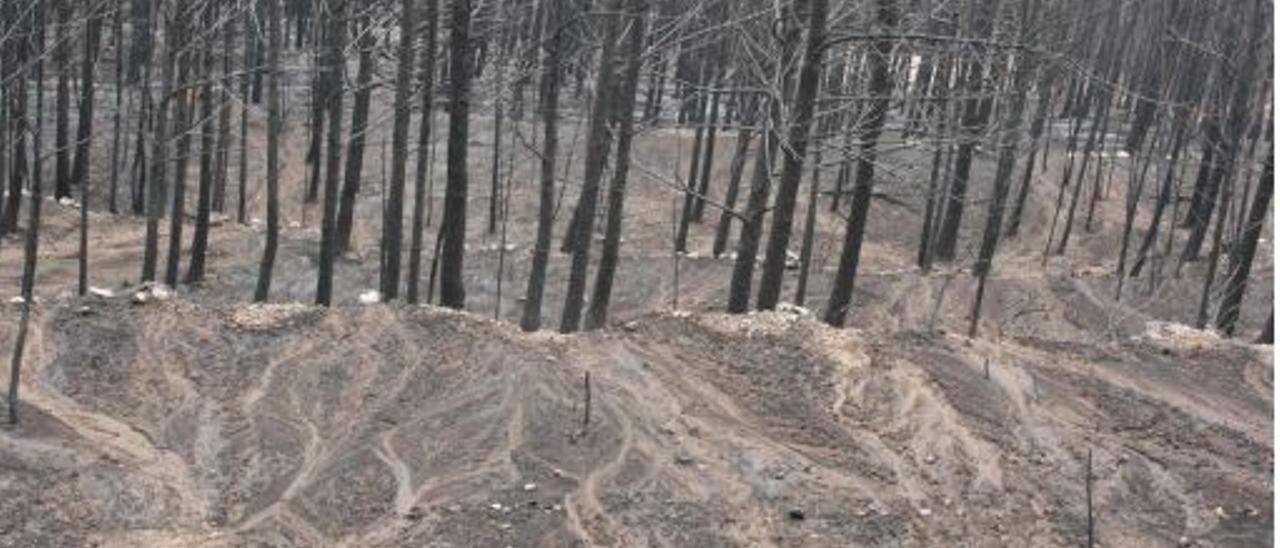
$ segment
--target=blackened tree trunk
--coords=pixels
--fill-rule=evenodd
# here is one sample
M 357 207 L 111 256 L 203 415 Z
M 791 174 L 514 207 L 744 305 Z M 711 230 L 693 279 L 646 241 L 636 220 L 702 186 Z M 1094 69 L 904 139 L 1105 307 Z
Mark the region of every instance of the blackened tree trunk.
M 71 0 L 62 0 L 56 4 L 55 11 L 57 15 L 57 33 L 53 50 L 53 55 L 57 73 L 55 104 L 55 199 L 71 198 L 70 147 L 69 122 L 70 102 L 70 75 L 71 69 L 69 32 L 73 8 Z
M 1216 326 L 1219 331 L 1228 336 L 1233 335 L 1250 274 L 1260 235 L 1264 227 L 1264 223 L 1273 193 L 1273 155 L 1269 155 L 1263 166 L 1263 170 L 1248 215 L 1248 220 L 1241 239 L 1232 250 L 1226 290 L 1216 316 Z
M 225 211 L 229 161 L 229 153 L 231 129 L 231 90 L 233 85 L 232 74 L 232 52 L 234 48 L 234 31 L 236 27 L 228 12 L 227 19 L 222 22 L 222 46 L 221 65 L 222 76 L 218 92 L 218 120 L 215 159 L 215 178 L 211 204 L 212 210 L 221 213 Z
M 730 162 L 730 172 L 723 205 L 717 226 L 712 251 L 713 256 L 718 257 L 722 255 L 727 246 L 732 221 L 734 217 L 734 208 L 736 204 L 753 132 L 750 128 L 745 127 L 739 130 L 734 154 Z
M 806 206 L 806 214 L 799 260 L 799 273 L 797 279 L 796 289 L 793 302 L 797 306 L 803 307 L 806 303 L 806 295 L 809 283 L 816 228 L 816 219 L 821 186 L 820 171 L 822 160 L 821 148 L 814 151 L 814 163 L 811 174 L 809 194 Z
M 250 9 L 243 9 L 243 48 L 242 71 L 239 81 L 239 152 L 237 196 L 237 222 L 242 225 L 247 224 L 247 199 L 248 167 L 247 163 L 248 153 L 248 122 L 251 87 L 251 73 L 249 69 L 252 65 L 250 41 L 254 39 L 250 36 L 254 31 L 252 20 L 254 11 Z M 268 99 L 268 112 L 271 108 L 271 100 Z M 271 75 L 272 80 L 277 77 L 273 71 Z M 269 126 L 268 130 L 269 138 L 271 129 Z M 275 70 L 268 67 L 269 72 Z
M 973 59 L 964 65 L 964 91 L 969 97 L 965 99 L 960 131 L 961 139 L 957 152 L 956 161 L 938 241 L 935 256 L 938 260 L 951 261 L 956 257 L 960 226 L 967 199 L 968 182 L 976 146 L 979 142 L 981 132 L 986 123 L 987 109 L 983 108 L 983 101 L 979 98 L 984 88 L 984 70 L 981 60 L 985 55 L 985 48 L 976 45 Z M 973 36 L 979 40 L 987 40 L 991 35 L 996 4 L 995 0 L 973 0 Z
M 329 306 L 332 300 L 333 268 L 337 253 L 336 222 L 338 185 L 341 166 L 341 139 L 344 59 L 343 55 L 346 33 L 347 0 L 334 0 L 328 4 L 328 21 L 327 44 L 323 58 L 326 79 L 324 99 L 329 126 L 326 135 L 326 156 L 321 236 L 316 297 L 316 305 Z
M 709 114 L 704 125 L 704 149 L 701 155 L 699 181 L 697 185 L 696 198 L 693 208 L 691 221 L 699 224 L 703 223 L 706 199 L 710 191 L 711 172 L 714 165 L 714 156 L 717 137 L 717 130 L 720 123 L 720 109 L 723 94 L 713 89 L 711 93 L 711 102 Z M 718 78 L 713 84 L 713 88 L 718 86 Z
M 556 195 L 555 188 L 555 163 L 558 150 L 558 116 L 560 84 L 560 54 L 563 38 L 563 30 L 560 26 L 560 0 L 546 0 L 545 26 L 542 41 L 544 50 L 541 63 L 540 89 L 540 109 L 543 121 L 543 137 L 540 161 L 539 211 L 536 239 L 533 251 L 524 307 L 521 319 L 521 328 L 526 331 L 536 331 L 541 326 L 541 314 L 547 266 L 551 243 Z
M 202 64 L 201 72 L 203 81 L 200 91 L 200 149 L 196 215 L 189 265 L 185 280 L 188 284 L 200 283 L 204 278 L 206 253 L 208 245 L 215 173 L 215 150 L 214 88 L 213 83 L 214 72 L 212 48 L 207 44 L 201 50 Z M 217 17 L 215 4 L 205 4 L 202 28 L 210 28 Z
M 76 153 L 72 173 L 72 183 L 79 185 L 81 190 L 80 217 L 80 236 L 78 288 L 78 294 L 84 296 L 88 290 L 88 209 L 91 196 L 87 174 L 92 126 L 94 91 L 94 69 L 97 63 L 102 23 L 102 15 L 98 7 L 91 7 L 86 28 L 84 54 L 81 70 L 81 94 L 77 132 Z
M 115 95 L 114 108 L 112 114 L 113 122 L 108 203 L 108 211 L 113 214 L 118 213 L 117 201 L 119 181 L 119 164 L 122 153 L 121 148 L 121 132 L 124 104 L 124 87 L 125 65 L 123 53 L 124 33 L 124 14 L 122 9 L 116 9 L 113 19 L 113 42 L 112 46 L 116 56 L 114 81 L 115 87 Z
M 765 121 L 759 138 L 743 223 L 739 236 L 732 276 L 730 282 L 727 311 L 736 314 L 745 313 L 749 306 L 751 287 L 764 219 L 771 190 L 772 166 L 780 145 L 780 138 L 777 132 L 781 117 L 781 103 L 786 99 L 782 97 L 765 96 Z M 793 54 L 800 30 L 794 24 L 794 13 L 783 14 L 783 23 L 781 51 L 772 68 L 773 75 L 780 84 L 779 88 L 785 91 L 789 86 L 789 71 L 786 64 Z
M 33 120 L 37 123 L 27 125 L 31 129 L 32 153 L 30 176 L 32 185 L 44 185 L 44 171 L 43 167 L 45 154 L 44 139 L 45 114 L 44 105 L 45 94 L 44 89 L 46 62 L 47 53 L 46 42 L 48 9 L 57 7 L 51 1 L 47 7 L 44 2 L 37 2 L 34 8 L 35 15 L 34 44 L 29 45 L 26 55 L 36 54 L 33 60 L 35 66 L 34 71 L 38 91 L 35 95 Z
M 808 6 L 808 35 L 795 100 L 795 109 L 790 125 L 789 146 L 784 149 L 784 166 L 772 215 L 770 234 L 762 267 L 762 274 L 756 306 L 763 311 L 773 309 L 779 300 L 797 198 L 810 138 L 810 127 L 813 116 L 826 46 L 824 42 L 828 4 L 827 0 L 810 0 Z M 887 79 L 887 66 L 884 73 Z
M 679 224 L 674 245 L 676 252 L 686 252 L 689 226 L 693 216 L 693 211 L 700 198 L 698 194 L 698 176 L 700 172 L 699 168 L 702 158 L 703 143 L 705 134 L 705 125 L 700 122 L 706 111 L 704 103 L 707 96 L 703 95 L 690 101 L 694 105 L 690 112 L 687 121 L 698 125 L 695 131 L 688 172 L 684 186 L 683 205 Z
M 1018 146 L 1027 92 L 1026 88 L 1036 68 L 1026 54 L 1018 54 L 1015 60 L 1016 65 L 1010 92 L 1012 96 L 999 137 L 999 148 L 993 192 L 988 207 L 985 226 L 977 260 L 973 268 L 973 274 L 979 279 L 970 316 L 968 335 L 971 339 L 976 336 L 987 282 L 991 270 L 1004 221 L 1004 211 Z M 1031 35 L 1029 27 L 1031 23 L 1031 0 L 1022 0 L 1019 43 L 1026 43 Z
M 74 159 L 71 172 L 71 185 L 76 186 L 86 185 L 88 171 L 94 107 L 94 98 L 96 87 L 94 78 L 100 44 L 102 20 L 102 13 L 95 7 L 91 7 L 85 31 L 84 56 L 81 61 L 80 102 L 79 106 Z M 82 197 L 88 195 L 87 186 L 81 188 Z
M 1096 102 L 1095 113 L 1082 155 L 1070 204 L 1067 209 L 1063 230 L 1055 250 L 1056 254 L 1060 255 L 1064 253 L 1069 241 L 1072 232 L 1079 199 L 1082 194 L 1090 159 L 1093 155 L 1099 136 L 1101 127 L 1105 125 L 1105 120 L 1107 116 L 1111 101 L 1111 91 L 1103 91 L 1104 98 Z
M 611 116 L 610 89 L 617 37 L 619 0 L 607 3 L 603 36 L 603 47 L 599 58 L 595 89 L 592 100 L 582 187 L 576 213 L 579 222 L 571 223 L 572 255 L 565 300 L 559 329 L 563 334 L 578 331 L 579 327 L 587 279 L 587 271 L 590 255 L 591 239 L 596 213 L 600 183 L 611 143 L 607 123 Z
M 1255 0 L 1245 23 L 1249 29 L 1249 35 L 1235 72 L 1226 128 L 1226 148 L 1223 161 L 1215 168 L 1223 174 L 1216 178 L 1220 180 L 1218 192 L 1221 196 L 1210 252 L 1208 270 L 1205 277 L 1195 326 L 1202 329 L 1208 320 L 1208 306 L 1221 251 L 1226 218 L 1230 204 L 1236 163 L 1240 155 L 1242 142 L 1248 127 L 1250 96 L 1258 69 L 1258 58 L 1267 26 L 1266 8 L 1268 4 L 1263 0 Z M 1193 256 L 1198 252 L 1190 245 L 1197 231 L 1194 226 L 1183 259 Z M 1222 318 L 1233 320 L 1227 324 L 1233 326 L 1234 318 Z
M 629 0 L 630 23 L 626 28 L 627 32 L 623 56 L 627 63 L 623 77 L 617 108 L 619 128 L 618 144 L 613 177 L 609 190 L 605 236 L 591 300 L 584 322 L 585 330 L 601 329 L 606 323 L 614 277 L 618 263 L 627 180 L 634 127 L 634 114 L 646 27 L 646 8 L 644 0 Z
M 30 320 L 35 275 L 37 263 L 42 191 L 40 185 L 33 185 L 30 197 L 28 224 L 25 241 L 23 271 L 20 290 L 22 298 L 21 315 L 19 322 L 18 332 L 15 337 L 11 362 L 7 400 L 8 406 L 8 420 L 11 427 L 19 423 L 19 392 L 21 367 Z M 15 157 L 15 176 L 22 173 L 16 169 L 24 164 L 25 151 Z M 18 112 L 25 119 L 25 106 Z M 25 141 L 20 135 L 17 140 L 21 143 Z M 25 104 L 25 93 L 20 101 Z M 24 126 L 26 121 L 20 121 L 19 125 Z M 15 208 L 12 213 L 18 214 Z
M 878 139 L 890 104 L 893 82 L 889 64 L 893 41 L 888 35 L 896 28 L 898 20 L 897 0 L 877 0 L 874 6 L 877 22 L 884 36 L 876 40 L 870 59 L 869 99 L 862 134 L 853 191 L 852 210 L 847 218 L 841 256 L 823 320 L 831 326 L 843 327 L 850 306 L 873 188 Z
M 386 210 L 383 215 L 383 232 L 382 237 L 383 255 L 380 291 L 384 299 L 391 300 L 398 296 L 401 268 L 401 253 L 403 233 L 403 200 L 408 152 L 408 137 L 410 118 L 410 85 L 413 74 L 415 27 L 416 23 L 415 4 L 418 0 L 403 0 L 400 21 L 400 38 L 395 93 L 393 106 L 395 113 L 392 138 L 392 170 L 386 201 Z
M 1037 85 L 1038 89 L 1038 94 L 1036 111 L 1032 120 L 1028 140 L 1030 147 L 1024 167 L 1021 182 L 1013 206 L 1005 233 L 1006 237 L 1016 237 L 1020 231 L 1023 216 L 1034 170 L 1037 151 L 1037 146 L 1043 135 L 1052 101 L 1053 93 L 1052 83 L 1058 73 L 1056 65 L 1045 68 Z
M 449 87 L 449 124 L 445 198 L 443 217 L 440 265 L 440 305 L 461 310 L 465 305 L 466 294 L 463 279 L 464 245 L 466 233 L 468 181 L 467 166 L 467 149 L 469 128 L 471 69 L 470 29 L 471 23 L 471 0 L 452 0 L 450 14 Z
M 188 83 L 190 72 L 191 59 L 195 53 L 188 46 L 184 45 L 184 51 L 178 54 L 178 86 L 172 132 L 177 137 L 174 176 L 169 223 L 168 252 L 164 280 L 166 285 L 175 286 L 178 281 L 186 203 L 186 180 L 191 145 L 192 101 Z M 186 18 L 185 14 L 176 16 Z
M 426 27 L 422 49 L 421 88 L 421 116 L 416 156 L 413 214 L 407 292 L 406 298 L 409 303 L 417 303 L 419 299 L 419 282 L 421 275 L 424 219 L 428 194 L 431 161 L 429 144 L 432 136 L 432 123 L 434 115 L 435 82 L 438 16 L 438 0 L 427 0 L 425 13 Z
M 130 9 L 133 19 L 131 23 L 131 36 L 132 40 L 129 58 L 127 83 L 132 84 L 138 83 L 143 76 L 144 68 L 151 60 L 152 38 L 152 0 L 132 0 Z
M 282 43 L 278 3 L 274 0 L 268 0 L 266 10 L 269 48 L 266 71 L 269 76 L 267 87 L 267 107 L 268 111 L 267 130 L 266 173 L 267 203 L 266 238 L 257 281 L 254 298 L 254 302 L 264 302 L 268 300 L 278 242 L 279 228 L 279 165 L 280 133 L 282 128 L 281 81 L 283 77 L 280 68 L 280 51 Z
M 360 190 L 365 150 L 366 135 L 368 131 L 368 121 L 375 61 L 374 54 L 376 42 L 368 16 L 365 16 L 358 32 L 359 66 L 352 112 L 350 135 L 347 145 L 347 158 L 337 216 L 337 243 L 339 252 L 350 250 L 352 229 L 356 199 Z M 402 32 L 402 36 L 412 39 L 412 32 Z M 397 112 L 395 122 L 399 123 L 401 113 Z
M 265 73 L 264 66 L 266 62 L 267 46 L 262 39 L 262 31 L 259 26 L 251 35 L 251 49 L 248 53 L 252 56 L 252 84 L 251 99 L 254 104 L 260 104 L 262 99 L 262 92 Z M 274 0 L 248 0 L 253 5 L 247 9 L 254 12 L 254 20 L 263 21 L 263 6 L 272 2 Z
M 164 209 L 163 190 L 169 156 L 169 104 L 174 93 L 173 72 L 185 31 L 180 23 L 180 19 L 169 13 L 164 14 L 166 35 L 164 57 L 161 61 L 161 89 L 153 126 L 153 150 L 150 161 L 150 170 L 145 190 L 146 194 L 145 204 L 147 217 L 141 281 L 155 281 L 158 260 L 159 222 Z
M 14 64 L 0 68 L 0 75 L 5 81 L 1 84 L 9 86 L 4 97 L 8 104 L 7 128 L 0 126 L 0 133 L 8 133 L 11 129 L 13 136 L 11 162 L 6 173 L 0 173 L 8 176 L 8 187 L 4 204 L 0 212 L 0 238 L 16 231 L 20 212 L 22 192 L 27 173 L 26 158 L 28 153 L 26 137 L 29 131 L 27 117 L 28 92 L 26 88 L 28 80 L 27 74 L 31 45 L 28 40 L 17 40 L 15 31 L 14 44 L 0 44 L 0 55 L 11 48 L 8 59 Z M 36 26 L 22 14 L 16 4 L 0 4 L 0 13 L 14 31 L 25 28 L 30 29 Z M 38 9 L 33 19 L 39 19 L 40 14 Z M 32 187 L 39 188 L 39 184 Z

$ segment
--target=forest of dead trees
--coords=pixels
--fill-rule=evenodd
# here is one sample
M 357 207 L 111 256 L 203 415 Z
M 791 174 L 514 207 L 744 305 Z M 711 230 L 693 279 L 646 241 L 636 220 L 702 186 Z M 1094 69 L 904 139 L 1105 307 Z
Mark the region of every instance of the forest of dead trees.
M 556 251 L 570 257 L 560 332 L 606 326 L 613 283 L 627 234 L 624 212 L 634 136 L 653 127 L 683 128 L 694 133 L 688 169 L 668 189 L 679 201 L 671 253 L 684 252 L 690 231 L 714 233 L 714 255 L 732 258 L 724 305 L 731 314 L 779 306 L 785 277 L 797 275 L 802 299 L 812 260 L 815 216 L 825 207 L 845 222 L 835 277 L 819 317 L 842 327 L 853 300 L 869 211 L 891 200 L 877 155 L 912 146 L 931 164 L 916 202 L 919 270 L 962 261 L 978 281 L 969 334 L 975 332 L 987 277 L 999 262 L 1000 243 L 1024 234 L 1029 186 L 1046 170 L 1055 128 L 1065 128 L 1061 173 L 1048 174 L 1057 196 L 1041 262 L 1068 250 L 1074 234 L 1092 230 L 1100 200 L 1124 201 L 1124 234 L 1115 252 L 1115 299 L 1125 298 L 1124 284 L 1154 286 L 1192 261 L 1206 262 L 1195 324 L 1234 334 L 1272 195 L 1271 2 L 1266 0 L 253 0 L 6 0 L 0 7 L 0 236 L 25 242 L 23 318 L 29 316 L 43 196 L 80 207 L 79 293 L 84 295 L 94 277 L 89 209 L 145 220 L 139 280 L 173 285 L 201 283 L 217 215 L 239 225 L 265 216 L 260 267 L 252 300 L 270 301 L 284 201 L 318 205 L 320 242 L 314 300 L 324 306 L 335 298 L 334 265 L 351 244 L 355 198 L 370 181 L 364 161 L 367 136 L 390 129 L 390 155 L 379 217 L 379 298 L 464 309 L 467 225 L 484 222 L 489 234 L 505 233 L 506 183 L 496 173 L 506 147 L 529 146 L 537 160 L 537 227 L 519 324 L 525 330 L 541 329 L 549 258 Z M 304 194 L 281 193 L 282 134 L 306 134 Z M 559 128 L 567 118 L 584 120 L 581 159 L 566 156 Z M 442 135 L 444 200 L 432 202 L 433 138 Z M 491 156 L 467 147 L 479 115 L 494 128 Z M 389 89 L 391 117 L 370 118 L 372 90 Z M 711 180 L 716 148 L 733 151 L 728 180 Z M 477 195 L 488 199 L 487 218 L 469 219 L 466 205 Z M 517 121 L 539 129 L 518 141 L 501 128 Z M 994 179 L 970 177 L 980 157 L 995 165 Z M 976 242 L 959 229 L 966 216 L 982 219 Z M 306 117 L 286 116 L 285 100 L 304 99 Z M 265 147 L 250 145 L 249 127 L 265 125 Z M 552 228 L 557 214 L 571 219 L 562 234 Z M 260 209 L 245 198 L 261 191 L 267 198 Z M 492 162 L 484 176 L 468 165 Z M 265 156 L 264 173 L 248 169 Z

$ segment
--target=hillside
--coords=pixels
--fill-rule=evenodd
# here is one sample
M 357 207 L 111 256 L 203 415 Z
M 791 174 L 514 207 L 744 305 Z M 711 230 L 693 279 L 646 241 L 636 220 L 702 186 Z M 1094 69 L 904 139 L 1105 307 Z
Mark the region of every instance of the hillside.
M 1085 532 L 1085 459 L 1092 452 L 1095 519 L 1103 546 L 1256 546 L 1269 539 L 1272 526 L 1271 366 L 1268 350 L 1154 323 L 1147 334 L 1097 346 L 1016 336 L 1000 345 L 923 332 L 887 334 L 829 329 L 796 310 L 736 317 L 713 314 L 649 314 L 610 332 L 579 335 L 521 334 L 508 325 L 431 307 L 198 306 L 177 299 L 133 305 L 126 296 L 50 302 L 41 307 L 28 353 L 24 428 L 0 436 L 0 537 L 5 545 L 192 546 L 559 546 L 563 545 L 686 546 L 1079 545 Z M 586 373 L 590 374 L 590 420 L 583 426 Z

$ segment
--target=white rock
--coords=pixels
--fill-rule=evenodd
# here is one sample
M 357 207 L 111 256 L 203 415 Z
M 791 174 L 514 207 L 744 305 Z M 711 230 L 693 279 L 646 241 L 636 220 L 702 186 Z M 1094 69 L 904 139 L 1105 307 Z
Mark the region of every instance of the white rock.
M 103 298 L 111 298 L 115 296 L 113 291 L 111 289 L 103 288 L 95 286 L 89 286 L 88 293 L 96 297 Z
M 75 200 L 69 197 L 63 197 L 58 200 L 58 204 L 64 207 L 74 207 L 78 204 Z
M 362 292 L 359 296 L 359 303 L 367 305 L 376 304 L 382 302 L 382 294 L 377 290 L 371 290 L 373 289 Z
M 527 492 L 533 491 L 537 488 L 535 483 L 527 483 L 523 485 L 523 490 Z

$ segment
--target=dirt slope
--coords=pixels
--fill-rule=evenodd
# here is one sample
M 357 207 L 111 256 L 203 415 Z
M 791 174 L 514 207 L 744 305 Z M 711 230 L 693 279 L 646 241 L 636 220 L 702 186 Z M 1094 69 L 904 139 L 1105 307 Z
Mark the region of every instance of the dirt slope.
M 1104 546 L 1258 546 L 1271 537 L 1271 366 L 1267 351 L 1194 333 L 1163 330 L 1101 346 L 1016 336 L 999 348 L 947 336 L 904 332 L 892 335 L 830 330 L 796 311 L 747 316 L 660 314 L 643 317 L 614 332 L 570 337 L 519 334 L 511 326 L 433 308 L 355 307 L 326 311 L 300 305 L 213 307 L 170 301 L 136 307 L 118 297 L 42 305 L 28 355 L 23 429 L 0 433 L 0 546 L 743 546 L 1063 546 L 1083 543 L 1085 455 L 1092 448 L 1099 536 Z M 586 372 L 590 373 L 590 423 L 583 429 Z

